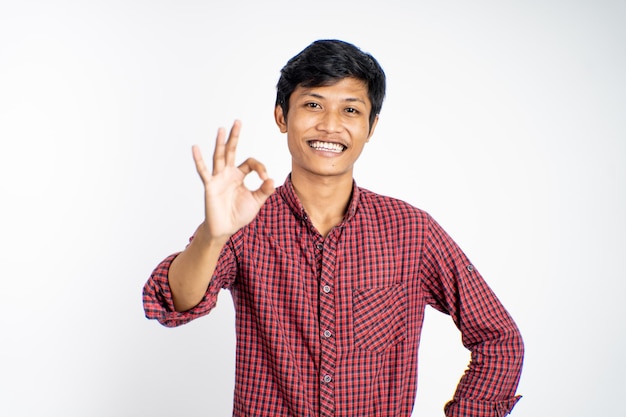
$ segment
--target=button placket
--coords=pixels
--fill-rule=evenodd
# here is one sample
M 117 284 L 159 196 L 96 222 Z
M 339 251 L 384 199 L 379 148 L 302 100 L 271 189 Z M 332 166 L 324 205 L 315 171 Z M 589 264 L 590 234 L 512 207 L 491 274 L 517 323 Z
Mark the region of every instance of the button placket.
M 334 402 L 335 394 L 334 390 L 336 381 L 335 378 L 336 354 L 336 337 L 334 337 L 335 323 L 335 300 L 334 293 L 331 286 L 334 282 L 334 273 L 336 258 L 336 251 L 332 241 L 327 240 L 323 243 L 321 254 L 321 264 L 319 310 L 320 346 L 321 350 L 320 361 L 320 376 L 321 380 L 320 393 L 320 409 L 324 415 L 334 415 L 335 407 Z

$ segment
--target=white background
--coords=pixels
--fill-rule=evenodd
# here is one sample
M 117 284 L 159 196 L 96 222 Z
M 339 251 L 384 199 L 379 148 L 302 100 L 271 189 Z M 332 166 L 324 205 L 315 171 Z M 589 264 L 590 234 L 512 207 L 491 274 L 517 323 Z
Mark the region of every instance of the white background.
M 217 128 L 239 118 L 244 122 L 239 157 L 255 156 L 266 164 L 279 185 L 291 166 L 285 140 L 275 127 L 272 116 L 276 81 L 283 63 L 317 38 L 341 38 L 377 56 L 388 76 L 388 93 L 376 133 L 359 162 L 355 175 L 358 185 L 408 201 L 432 214 L 469 255 L 516 320 L 524 335 L 527 353 L 519 393 L 525 395 L 512 414 L 519 417 L 625 415 L 622 397 L 626 370 L 625 279 L 626 193 L 626 3 L 619 1 L 315 1 L 142 1 L 1 1 L 0 10 L 0 416 L 230 416 L 234 369 L 233 309 L 229 293 L 224 292 L 214 313 L 180 328 L 167 329 L 143 318 L 141 288 L 158 261 L 183 247 L 202 218 L 202 189 L 191 159 L 190 145 L 198 142 L 209 156 Z M 469 358 L 449 317 L 428 309 L 420 356 L 420 384 L 413 416 L 440 416 Z

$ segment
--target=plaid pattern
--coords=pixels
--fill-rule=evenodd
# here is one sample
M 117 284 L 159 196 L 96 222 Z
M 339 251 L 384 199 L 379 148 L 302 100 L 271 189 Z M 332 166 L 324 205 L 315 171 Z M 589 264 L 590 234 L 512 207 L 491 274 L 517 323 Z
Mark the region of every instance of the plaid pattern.
M 236 233 L 224 248 L 213 278 L 202 301 L 188 312 L 175 312 L 167 279 L 169 266 L 175 254 L 165 259 L 155 270 L 145 286 L 143 298 L 146 316 L 168 326 L 177 326 L 208 313 L 215 305 L 219 291 L 223 288 L 231 290 L 236 311 L 237 361 L 233 416 L 369 416 L 411 416 L 416 391 L 418 350 L 425 306 L 429 305 L 450 315 L 461 332 L 463 343 L 473 353 L 470 366 L 460 381 L 453 399 L 445 407 L 446 416 L 499 417 L 508 414 L 518 399 L 515 394 L 522 366 L 523 346 L 519 331 L 510 316 L 461 250 L 428 214 L 401 201 L 376 194 L 354 186 L 352 200 L 344 219 L 325 239 L 313 228 L 288 179 L 269 199 L 253 222 Z

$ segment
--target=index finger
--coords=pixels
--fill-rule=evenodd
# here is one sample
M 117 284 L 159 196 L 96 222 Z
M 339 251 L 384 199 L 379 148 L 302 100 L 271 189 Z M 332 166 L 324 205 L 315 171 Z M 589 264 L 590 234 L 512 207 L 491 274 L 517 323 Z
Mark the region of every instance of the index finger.
M 247 175 L 253 171 L 256 172 L 260 179 L 265 181 L 268 177 L 265 165 L 259 161 L 253 158 L 249 158 L 237 167 L 246 175 Z

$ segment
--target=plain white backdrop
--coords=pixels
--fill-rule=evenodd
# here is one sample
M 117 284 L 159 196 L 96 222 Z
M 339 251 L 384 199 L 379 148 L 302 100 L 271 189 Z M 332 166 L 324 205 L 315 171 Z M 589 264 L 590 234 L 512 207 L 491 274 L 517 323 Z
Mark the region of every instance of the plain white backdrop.
M 217 128 L 240 118 L 243 122 L 239 159 L 253 156 L 264 162 L 279 185 L 289 172 L 290 162 L 285 140 L 275 127 L 272 115 L 279 70 L 287 60 L 317 38 L 341 38 L 375 55 L 388 75 L 388 92 L 376 133 L 358 163 L 355 175 L 358 185 L 407 201 L 431 213 L 469 255 L 518 323 L 526 342 L 526 361 L 518 393 L 525 395 L 512 414 L 517 417 L 626 415 L 623 403 L 626 342 L 625 306 L 626 212 L 626 3 L 619 1 L 381 1 L 164 1 L 0 1 L 0 416 L 229 416 L 231 412 L 235 349 L 232 300 L 224 291 L 213 314 L 172 330 L 144 318 L 140 290 L 154 267 L 167 255 L 184 247 L 202 217 L 202 188 L 192 163 L 190 146 L 198 142 L 209 156 Z M 469 358 L 450 318 L 428 309 L 420 354 L 420 382 L 413 416 L 443 416 L 442 407 L 449 400 Z

